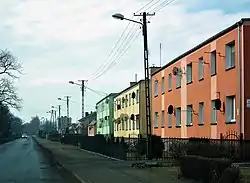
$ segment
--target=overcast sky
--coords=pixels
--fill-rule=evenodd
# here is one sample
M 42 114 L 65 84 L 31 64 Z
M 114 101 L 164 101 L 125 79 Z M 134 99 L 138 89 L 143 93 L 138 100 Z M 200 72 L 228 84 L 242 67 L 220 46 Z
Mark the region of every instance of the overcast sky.
M 143 78 L 143 44 L 140 29 L 136 24 L 131 23 L 114 51 L 115 55 L 109 54 L 129 22 L 113 19 L 111 15 L 119 12 L 130 18 L 139 10 L 151 0 L 42 0 L 0 0 L 0 49 L 10 49 L 23 65 L 25 73 L 17 83 L 19 94 L 24 100 L 22 112 L 14 112 L 28 122 L 33 115 L 49 117 L 46 113 L 54 105 L 62 104 L 62 114 L 66 116 L 66 103 L 58 101 L 57 97 L 71 96 L 70 109 L 70 114 L 75 121 L 81 117 L 81 94 L 78 86 L 68 84 L 68 80 L 88 79 L 87 87 L 98 92 L 94 92 L 88 89 L 86 90 L 85 111 L 94 110 L 95 103 L 103 98 L 103 93 L 118 92 L 129 86 L 129 82 L 134 80 L 134 75 L 138 73 L 138 79 Z M 159 3 L 168 1 L 160 0 L 154 0 L 142 10 L 157 13 L 150 20 L 148 27 L 148 36 L 150 57 L 150 65 L 159 65 L 160 61 L 159 54 L 159 44 L 162 43 L 162 63 L 165 64 L 177 56 L 239 20 L 243 17 L 250 17 L 250 11 L 246 9 L 250 4 L 250 0 L 177 0 L 164 7 Z M 127 53 L 122 52 L 128 47 Z

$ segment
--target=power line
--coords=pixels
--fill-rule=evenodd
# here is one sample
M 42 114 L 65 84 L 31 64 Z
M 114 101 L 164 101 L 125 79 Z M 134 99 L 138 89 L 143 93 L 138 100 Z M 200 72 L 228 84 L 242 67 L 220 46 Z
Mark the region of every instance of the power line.
M 122 39 L 123 36 L 131 23 L 132 22 L 128 22 L 127 26 L 126 27 L 119 38 L 115 45 L 112 49 L 108 56 L 108 57 L 102 65 L 98 68 L 96 72 L 94 72 L 94 78 L 99 75 L 100 71 L 104 69 L 108 64 L 109 66 L 109 61 L 111 56 L 115 50 L 115 49 L 119 43 Z M 146 9 L 152 8 L 151 7 L 156 4 L 159 0 L 157 2 L 153 3 L 155 1 L 153 0 L 150 1 L 145 5 L 137 11 L 136 12 L 142 11 L 145 7 L 146 8 L 149 4 L 150 6 Z M 114 55 L 116 55 L 118 51 L 122 46 L 124 43 L 124 42 L 128 36 L 129 35 L 127 35 L 120 46 L 116 52 L 116 54 Z M 133 28 L 131 28 L 129 32 L 129 34 L 130 34 Z M 120 54 L 123 55 L 124 55 L 124 51 L 123 53 Z M 119 58 L 120 61 L 120 56 L 118 56 Z M 154 4 L 152 5 L 150 5 L 152 3 Z M 133 19 L 133 18 L 134 17 L 130 18 Z
M 131 37 L 135 34 L 136 30 L 134 29 L 136 26 L 136 24 L 133 24 L 129 31 L 128 32 L 128 33 L 121 43 L 117 50 L 113 55 L 113 57 L 115 57 L 114 59 L 120 56 L 116 56 L 120 53 L 121 53 L 124 48 L 125 47 L 130 43 L 131 39 Z M 94 76 L 94 79 L 96 79 L 96 77 L 100 75 L 100 73 L 105 72 L 105 70 L 108 66 L 109 68 L 110 63 L 111 63 L 115 62 L 110 60 L 112 59 L 113 61 L 112 57 L 109 61 L 110 61 L 112 62 L 107 62 L 104 67 L 100 70 L 99 69 L 99 73 L 96 73 Z
M 140 31 L 135 32 L 132 36 L 131 34 L 131 37 L 130 42 L 120 55 L 118 55 L 114 61 L 110 63 L 109 64 L 107 68 L 105 69 L 107 70 L 105 70 L 94 78 L 95 79 L 99 78 L 100 77 L 104 74 L 116 64 L 118 63 L 118 62 L 122 57 L 123 55 L 124 57 L 125 53 L 127 53 L 128 50 L 133 44 L 138 37 L 140 33 Z
M 168 5 L 175 1 L 176 0 L 166 0 L 164 1 L 154 8 L 155 9 L 150 10 L 150 12 L 158 12 L 159 11 Z
M 108 94 L 106 93 L 92 89 L 86 86 L 84 87 L 91 91 L 99 95 L 106 96 Z

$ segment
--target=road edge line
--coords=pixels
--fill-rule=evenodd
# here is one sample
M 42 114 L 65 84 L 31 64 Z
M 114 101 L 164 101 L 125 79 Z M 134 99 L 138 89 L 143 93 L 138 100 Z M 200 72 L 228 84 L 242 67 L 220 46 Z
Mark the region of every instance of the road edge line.
M 35 142 L 44 150 L 45 150 L 50 153 L 51 157 L 45 157 L 48 158 L 51 160 L 50 158 L 53 158 L 54 163 L 57 163 L 55 164 L 60 166 L 58 167 L 57 165 L 56 167 L 61 174 L 60 169 L 61 167 L 65 173 L 66 172 L 72 176 L 72 178 L 76 179 L 78 182 L 83 183 L 93 183 L 89 180 L 84 180 L 78 176 L 75 172 L 70 170 L 63 165 L 58 159 L 59 158 L 56 158 L 52 151 L 48 148 L 44 146 L 40 143 L 38 142 L 36 138 L 38 137 L 32 137 Z M 44 155 L 47 156 L 49 155 Z

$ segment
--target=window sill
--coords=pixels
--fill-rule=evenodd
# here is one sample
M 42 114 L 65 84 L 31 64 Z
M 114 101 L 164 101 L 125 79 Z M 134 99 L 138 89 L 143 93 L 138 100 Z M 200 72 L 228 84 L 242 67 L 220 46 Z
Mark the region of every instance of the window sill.
M 215 73 L 211 74 L 211 77 L 218 75 L 216 74 L 218 73 Z
M 185 83 L 188 85 L 193 83 L 193 81 L 191 81 L 189 82 Z
M 168 126 L 168 128 L 172 128 L 172 126 Z
M 225 69 L 227 71 L 231 70 L 235 68 L 235 66 L 230 67 Z
M 180 87 L 182 86 L 178 86 L 178 87 L 175 88 L 177 89 L 182 88 Z
M 236 122 L 236 120 L 231 120 L 233 121 L 226 122 L 226 124 L 235 124 Z
M 185 126 L 190 127 L 194 126 L 192 125 L 194 124 L 188 124 Z
M 165 128 L 165 126 L 160 127 L 163 128 Z
M 199 81 L 203 81 L 204 80 L 204 76 L 203 78 L 200 78 Z
M 154 129 L 158 129 L 158 127 L 154 127 Z
M 204 123 L 198 123 L 198 126 L 204 126 Z
M 217 125 L 217 121 L 216 123 L 211 123 L 211 125 Z
M 177 126 L 175 127 L 177 128 L 181 128 L 181 125 Z
M 163 95 L 166 93 L 164 92 L 160 93 Z
M 173 89 L 169 89 L 168 92 L 171 92 L 172 90 Z
M 157 95 L 154 95 L 154 97 L 158 97 L 158 93 Z

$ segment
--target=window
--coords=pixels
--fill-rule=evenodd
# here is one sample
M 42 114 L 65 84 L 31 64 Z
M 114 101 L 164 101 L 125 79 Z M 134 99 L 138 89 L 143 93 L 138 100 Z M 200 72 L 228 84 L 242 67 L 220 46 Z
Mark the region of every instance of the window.
M 130 131 L 131 129 L 131 119 L 128 119 L 128 127 Z
M 168 91 L 171 91 L 172 89 L 172 74 L 170 73 L 168 77 Z
M 236 117 L 235 115 L 236 111 L 235 100 L 235 96 L 227 96 L 226 99 L 226 122 L 234 122 L 236 121 Z
M 187 80 L 187 84 L 191 83 L 192 81 L 192 63 L 191 63 L 187 65 L 187 77 L 186 75 Z
M 136 102 L 139 103 L 139 90 L 137 88 L 136 93 Z
M 122 106 L 123 109 L 124 107 L 124 105 L 125 101 L 124 96 L 121 100 Z
M 193 109 L 192 105 L 187 105 L 187 125 L 192 125 L 192 119 L 193 113 Z
M 211 73 L 211 76 L 216 75 L 216 51 L 212 51 L 214 52 L 211 52 L 211 62 L 210 67 L 211 71 L 210 69 Z
M 172 127 L 172 115 L 170 114 L 168 114 L 168 127 Z
M 216 124 L 217 122 L 217 110 L 215 108 L 215 100 L 212 100 L 211 105 L 211 122 L 212 124 Z
M 176 75 L 176 88 L 180 88 L 181 86 L 181 75 Z
M 140 129 L 140 120 L 139 115 L 136 115 L 136 128 L 137 130 Z
M 161 87 L 162 93 L 162 94 L 165 93 L 164 82 L 164 77 L 162 77 Z
M 176 126 L 181 126 L 181 108 L 179 107 L 180 108 L 176 108 Z
M 203 61 L 204 63 L 203 58 L 204 57 L 200 57 L 198 62 L 199 72 L 199 80 L 205 79 L 204 78 L 204 66 Z
M 158 112 L 155 112 L 154 117 L 154 127 L 157 128 L 158 128 Z
M 131 106 L 131 92 L 129 95 L 129 106 Z
M 158 96 L 158 80 L 155 80 L 154 83 L 154 95 L 155 97 Z
M 164 128 L 165 120 L 165 115 L 164 117 L 165 113 L 163 110 L 162 112 L 161 125 L 162 128 Z
M 128 101 L 127 103 L 128 99 L 128 96 L 126 94 L 125 99 L 125 107 L 129 106 L 128 105 Z
M 231 68 L 235 66 L 235 43 L 233 42 L 226 45 L 226 69 L 227 69 Z
M 201 102 L 199 104 L 199 115 L 198 113 L 199 117 L 199 124 L 204 124 L 204 104 L 205 103 Z

